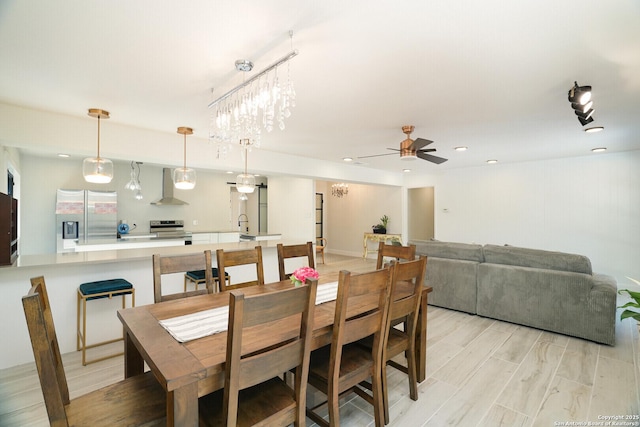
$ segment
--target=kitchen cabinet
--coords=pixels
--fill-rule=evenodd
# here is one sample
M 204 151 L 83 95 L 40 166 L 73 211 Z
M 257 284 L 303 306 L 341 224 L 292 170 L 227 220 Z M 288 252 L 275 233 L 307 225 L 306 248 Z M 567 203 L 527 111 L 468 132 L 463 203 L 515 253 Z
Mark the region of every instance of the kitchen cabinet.
M 205 244 L 232 243 L 240 241 L 240 232 L 207 232 L 205 233 L 192 233 L 192 245 Z
M 18 255 L 18 201 L 12 197 L 8 195 L 0 193 L 0 265 L 10 265 L 14 263 Z

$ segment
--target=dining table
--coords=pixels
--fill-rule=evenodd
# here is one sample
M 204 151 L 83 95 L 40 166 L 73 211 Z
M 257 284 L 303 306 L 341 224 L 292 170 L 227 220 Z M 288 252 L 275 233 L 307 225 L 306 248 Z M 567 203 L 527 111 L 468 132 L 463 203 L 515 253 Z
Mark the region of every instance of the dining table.
M 146 364 L 167 393 L 167 426 L 198 426 L 198 398 L 224 387 L 224 371 L 227 337 L 226 330 L 182 342 L 169 332 L 163 324 L 182 317 L 206 312 L 213 309 L 228 307 L 230 291 L 196 296 L 119 310 L 117 315 L 123 325 L 125 338 L 124 361 L 125 378 L 144 373 Z M 312 349 L 317 349 L 331 343 L 332 329 L 335 310 L 335 296 L 333 300 L 315 304 Z M 416 341 L 417 376 L 420 383 L 426 376 L 427 297 L 432 288 L 423 286 Z M 283 335 L 275 338 L 284 338 L 296 329 L 293 321 L 290 325 L 282 324 L 267 331 L 258 329 L 250 332 L 243 340 L 243 347 L 250 351 L 262 348 L 265 339 L 272 338 L 274 334 Z M 295 287 L 290 280 L 239 289 L 247 296 Z M 318 295 L 324 287 L 337 286 L 338 272 L 323 274 L 318 280 Z M 398 282 L 393 298 L 399 299 L 411 293 L 411 286 L 407 283 Z M 353 305 L 352 312 L 347 315 L 357 315 L 357 305 Z

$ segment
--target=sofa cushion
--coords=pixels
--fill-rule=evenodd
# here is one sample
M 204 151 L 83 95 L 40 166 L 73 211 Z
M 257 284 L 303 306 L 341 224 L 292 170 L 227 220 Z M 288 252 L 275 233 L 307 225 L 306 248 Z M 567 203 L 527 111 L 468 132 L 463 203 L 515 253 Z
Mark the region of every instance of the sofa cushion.
M 548 251 L 511 246 L 485 245 L 483 248 L 484 261 L 487 263 L 519 266 L 570 272 L 582 273 L 592 275 L 592 270 L 590 260 L 585 256 L 567 253 Z
M 483 262 L 484 258 L 483 255 L 482 246 L 477 244 L 472 244 L 448 242 L 442 242 L 434 240 L 410 240 L 409 244 L 416 244 L 416 255 L 425 255 L 428 257 L 434 257 L 459 260 L 463 260 L 479 262 Z

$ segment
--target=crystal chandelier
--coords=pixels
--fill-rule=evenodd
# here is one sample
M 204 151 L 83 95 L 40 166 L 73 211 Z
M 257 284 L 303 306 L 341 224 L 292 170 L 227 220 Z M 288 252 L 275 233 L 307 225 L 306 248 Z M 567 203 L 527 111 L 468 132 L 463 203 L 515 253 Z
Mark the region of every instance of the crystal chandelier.
M 229 144 L 235 141 L 248 139 L 251 146 L 259 147 L 262 131 L 271 132 L 276 124 L 281 131 L 285 129 L 285 119 L 291 116 L 291 108 L 295 107 L 295 91 L 290 75 L 289 61 L 299 53 L 296 49 L 291 52 L 260 72 L 210 103 L 208 107 L 211 111 L 210 139 L 223 145 L 219 146 L 218 155 L 226 156 Z M 237 60 L 234 65 L 238 71 L 247 72 L 253 70 L 253 63 L 248 60 Z M 279 68 L 286 63 L 286 76 L 279 75 Z M 291 39 L 294 33 L 290 31 Z
M 332 185 L 331 190 L 332 195 L 336 197 L 341 198 L 349 193 L 348 192 L 348 184 L 344 183 L 337 183 Z

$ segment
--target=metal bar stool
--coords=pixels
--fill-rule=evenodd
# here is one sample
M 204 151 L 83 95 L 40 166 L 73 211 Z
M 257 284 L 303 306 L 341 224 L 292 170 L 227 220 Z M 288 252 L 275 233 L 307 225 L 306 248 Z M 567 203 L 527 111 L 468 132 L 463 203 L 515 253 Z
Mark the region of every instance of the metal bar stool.
M 131 283 L 124 279 L 118 278 L 84 283 L 79 286 L 77 296 L 77 351 L 82 350 L 82 366 L 121 355 L 125 353 L 121 352 L 88 361 L 86 359 L 86 350 L 92 348 L 120 341 L 124 339 L 124 335 L 120 338 L 104 341 L 89 345 L 86 344 L 86 319 L 87 315 L 86 306 L 88 300 L 107 298 L 111 299 L 115 296 L 122 296 L 122 308 L 125 308 L 126 295 L 131 293 L 131 306 L 135 307 L 135 289 Z M 83 313 L 81 324 L 81 312 Z
M 196 291 L 201 283 L 206 283 L 205 274 L 205 270 L 195 270 L 186 272 L 184 278 L 184 293 L 187 289 L 188 282 L 194 283 Z M 212 267 L 212 275 L 214 280 L 214 284 L 217 284 L 217 290 L 214 288 L 214 292 L 220 292 L 219 279 L 219 275 L 217 267 Z M 228 285 L 230 285 L 230 275 L 225 271 L 225 280 Z

